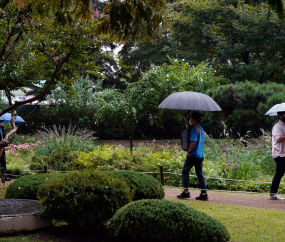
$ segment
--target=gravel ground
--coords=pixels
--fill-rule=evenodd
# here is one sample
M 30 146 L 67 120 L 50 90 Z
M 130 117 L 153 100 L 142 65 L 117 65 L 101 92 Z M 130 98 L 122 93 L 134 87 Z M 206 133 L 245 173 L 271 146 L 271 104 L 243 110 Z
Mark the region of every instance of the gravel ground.
M 285 208 L 285 199 L 283 200 L 273 200 L 269 199 L 269 195 L 267 194 L 258 194 L 240 193 L 234 194 L 231 192 L 216 192 L 208 191 L 208 196 L 210 198 L 206 201 L 200 201 L 203 202 L 209 202 L 236 205 L 250 207 L 264 208 L 275 209 L 280 209 L 284 210 Z M 180 194 L 183 190 L 179 189 L 173 189 L 165 188 L 165 198 L 173 199 L 177 199 L 176 196 Z M 190 193 L 191 197 L 184 200 L 196 200 L 195 198 L 200 195 L 200 191 L 194 191 L 190 190 Z

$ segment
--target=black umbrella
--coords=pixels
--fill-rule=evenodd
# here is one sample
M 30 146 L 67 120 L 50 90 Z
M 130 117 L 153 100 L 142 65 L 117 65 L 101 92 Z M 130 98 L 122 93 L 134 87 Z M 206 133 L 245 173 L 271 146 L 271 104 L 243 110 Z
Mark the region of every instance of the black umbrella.
M 202 111 L 223 111 L 220 107 L 212 98 L 207 95 L 201 93 L 189 91 L 185 92 L 180 92 L 174 93 L 167 97 L 157 108 L 170 109 L 193 110 Z

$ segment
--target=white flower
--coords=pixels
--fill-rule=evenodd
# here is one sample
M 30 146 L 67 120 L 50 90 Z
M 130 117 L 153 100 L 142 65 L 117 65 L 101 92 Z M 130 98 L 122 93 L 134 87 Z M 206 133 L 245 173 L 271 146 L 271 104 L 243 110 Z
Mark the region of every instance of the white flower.
M 203 82 L 203 79 L 201 77 L 201 82 Z
M 184 59 L 181 60 L 184 61 Z
M 166 80 L 169 81 L 169 79 Z
M 176 60 L 175 58 L 174 62 L 178 62 L 177 58 Z
M 169 77 L 168 73 L 166 76 Z

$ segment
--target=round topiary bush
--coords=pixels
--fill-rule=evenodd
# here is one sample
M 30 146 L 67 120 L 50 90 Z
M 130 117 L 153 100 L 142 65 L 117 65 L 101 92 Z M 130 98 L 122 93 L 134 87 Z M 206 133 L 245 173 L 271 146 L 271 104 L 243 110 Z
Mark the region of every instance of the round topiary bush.
M 132 199 L 133 201 L 137 200 L 146 199 L 160 199 L 164 198 L 165 193 L 163 188 L 160 182 L 153 177 L 149 175 L 133 171 L 127 170 L 119 170 L 117 171 L 108 171 L 108 175 L 109 174 L 120 179 L 124 181 L 130 186 L 132 195 Z
M 47 219 L 54 219 L 58 221 L 65 221 L 72 225 L 79 227 L 94 227 L 99 228 L 103 225 L 105 221 L 111 218 L 117 210 L 131 201 L 130 187 L 123 181 L 117 178 L 111 176 L 106 173 L 92 170 L 85 171 L 77 171 L 69 173 L 65 176 L 50 180 L 43 186 L 41 186 L 38 192 L 38 195 L 45 208 L 42 215 Z
M 200 241 L 201 242 L 222 242 L 227 241 L 231 238 L 226 228 L 217 220 L 209 216 L 202 212 L 196 210 L 181 203 L 177 202 L 162 200 L 139 200 L 131 203 L 119 209 L 109 221 L 108 226 L 112 234 L 121 241 L 134 241 L 138 242 L 147 241 L 160 241 L 169 242 L 167 241 L 183 242 L 187 241 L 192 242 Z
M 66 174 L 54 173 L 40 173 L 42 174 L 37 174 L 27 175 L 20 178 L 16 180 L 8 186 L 8 187 L 5 194 L 5 198 L 14 199 L 37 199 L 37 193 L 40 186 L 46 183 L 50 180 L 60 176 L 64 176 Z

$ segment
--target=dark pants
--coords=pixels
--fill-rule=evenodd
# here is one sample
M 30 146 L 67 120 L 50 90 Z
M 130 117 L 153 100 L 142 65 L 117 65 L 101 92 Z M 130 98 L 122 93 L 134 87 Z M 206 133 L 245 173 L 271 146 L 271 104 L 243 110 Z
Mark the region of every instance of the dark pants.
M 270 192 L 272 194 L 276 194 L 278 191 L 279 186 L 281 179 L 283 176 L 285 172 L 285 157 L 278 157 L 273 160 L 276 162 L 276 169 L 275 174 L 273 178 L 271 187 Z
M 6 175 L 6 162 L 5 149 L 4 149 L 0 158 L 0 166 L 1 164 L 0 168 L 4 167 L 4 172 Z
M 190 169 L 194 166 L 198 180 L 200 184 L 201 190 L 202 188 L 201 193 L 207 193 L 205 192 L 207 191 L 202 189 L 206 189 L 206 184 L 202 169 L 202 166 L 204 158 L 197 158 L 191 157 L 191 158 L 187 156 L 185 163 L 182 170 L 182 181 L 184 190 L 189 188 L 189 173 Z

